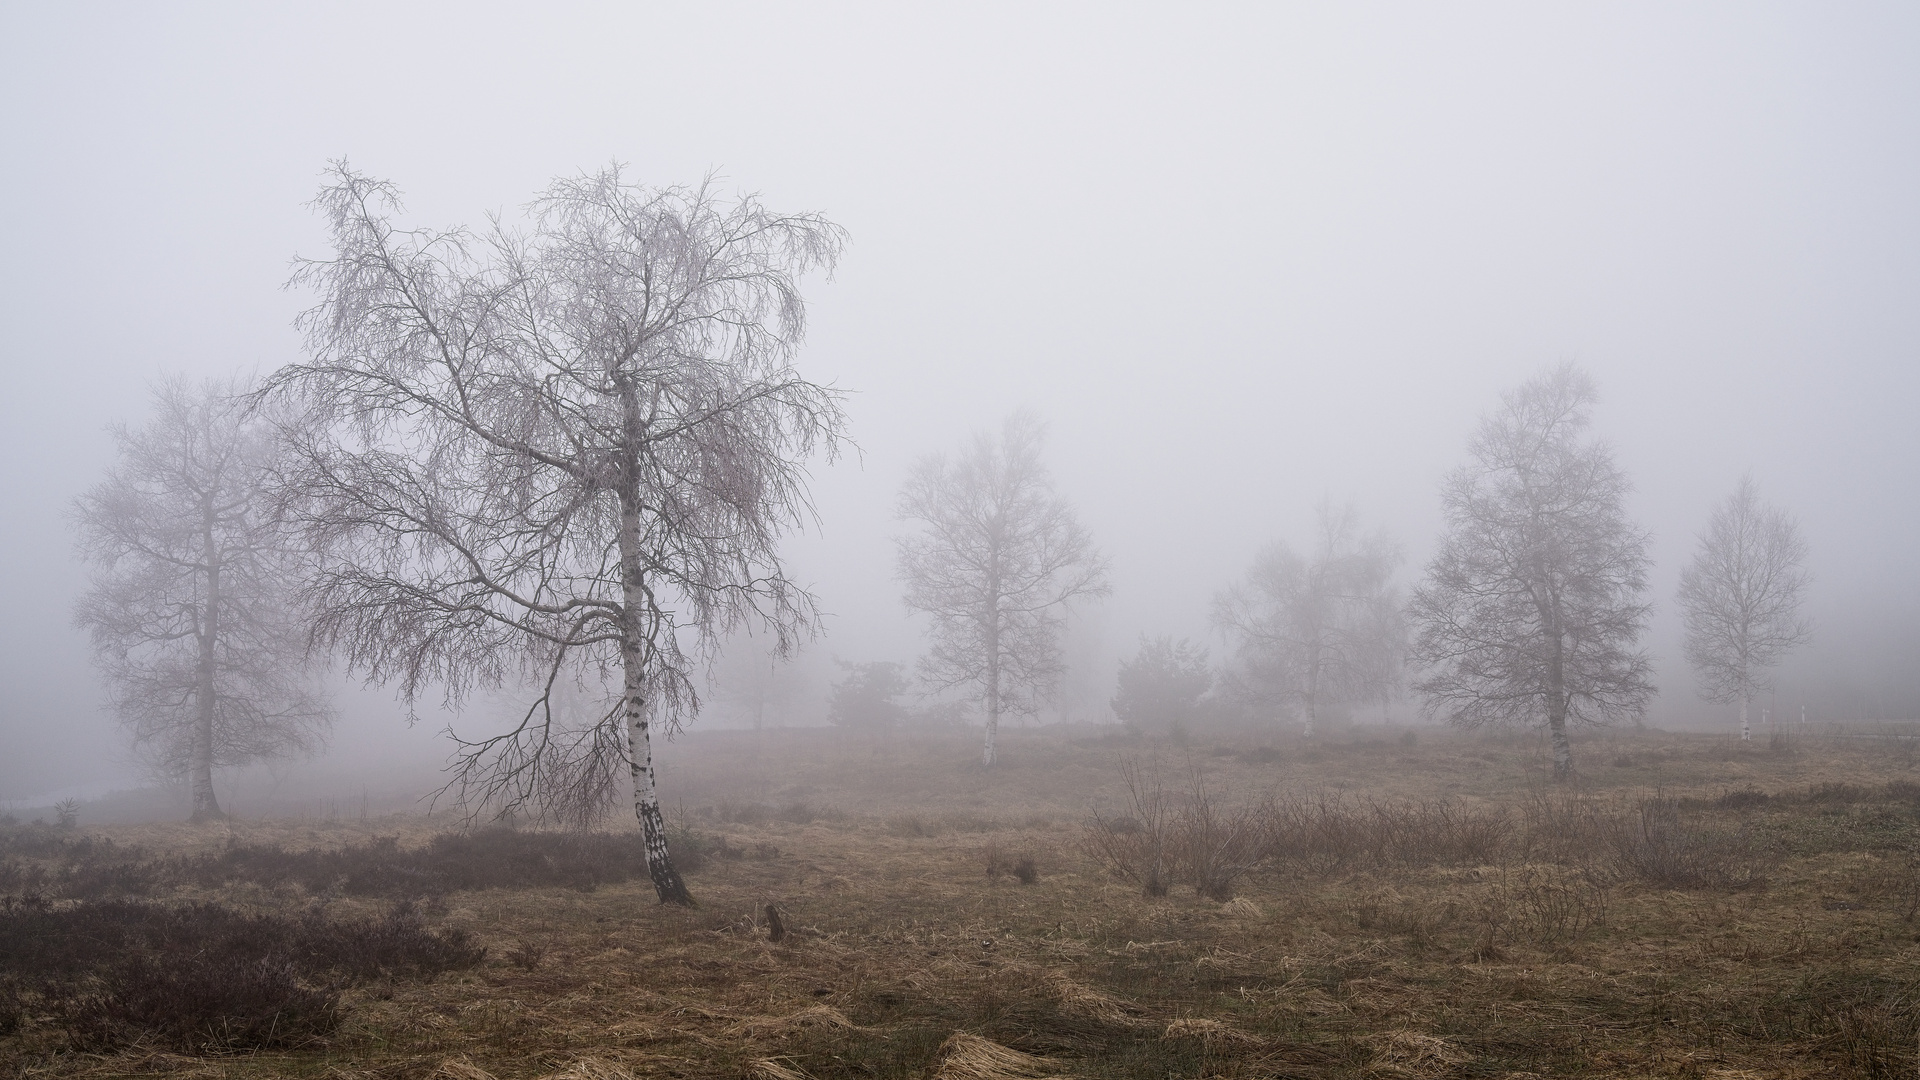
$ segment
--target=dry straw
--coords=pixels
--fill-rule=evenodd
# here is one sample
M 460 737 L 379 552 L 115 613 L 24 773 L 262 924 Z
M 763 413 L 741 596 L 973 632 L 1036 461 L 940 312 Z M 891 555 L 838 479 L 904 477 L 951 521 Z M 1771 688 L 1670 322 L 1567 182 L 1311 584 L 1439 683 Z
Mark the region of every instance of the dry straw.
M 1063 1075 L 1054 1071 L 1055 1063 L 1048 1059 L 1027 1054 L 966 1032 L 955 1032 L 939 1048 L 937 1065 L 933 1073 L 934 1080 L 1033 1080 Z

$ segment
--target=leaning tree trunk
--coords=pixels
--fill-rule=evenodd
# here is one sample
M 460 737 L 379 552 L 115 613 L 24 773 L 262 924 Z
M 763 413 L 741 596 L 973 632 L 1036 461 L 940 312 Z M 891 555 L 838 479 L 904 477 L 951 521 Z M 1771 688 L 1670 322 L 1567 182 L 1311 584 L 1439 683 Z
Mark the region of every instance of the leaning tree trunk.
M 643 831 L 648 870 L 660 902 L 694 906 L 693 899 L 671 861 L 657 789 L 651 749 L 647 694 L 647 651 L 644 646 L 646 601 L 639 549 L 640 525 L 636 500 L 623 500 L 620 545 L 623 592 L 622 634 L 623 696 L 635 814 Z
M 206 555 L 205 574 L 206 585 L 198 645 L 198 665 L 195 694 L 196 711 L 191 739 L 191 763 L 190 786 L 192 805 L 190 821 L 197 823 L 220 819 L 223 815 L 215 796 L 212 778 L 216 684 L 216 652 L 219 630 L 221 562 L 211 532 L 211 511 L 208 511 L 209 523 L 205 534 Z

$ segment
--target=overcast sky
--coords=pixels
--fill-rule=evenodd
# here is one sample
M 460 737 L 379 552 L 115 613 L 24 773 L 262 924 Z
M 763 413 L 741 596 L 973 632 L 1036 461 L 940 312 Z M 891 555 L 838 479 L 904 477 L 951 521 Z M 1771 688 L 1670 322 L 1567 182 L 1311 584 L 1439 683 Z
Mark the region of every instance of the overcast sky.
M 148 386 L 161 373 L 265 372 L 300 355 L 289 320 L 309 300 L 282 288 L 294 254 L 327 254 L 308 202 L 333 157 L 400 185 L 411 221 L 449 226 L 522 205 L 554 176 L 622 160 L 646 183 L 688 182 L 711 170 L 777 208 L 822 210 L 853 236 L 839 274 L 809 288 L 813 322 L 802 370 L 848 390 L 859 456 L 816 474 L 821 530 L 792 544 L 791 561 L 831 613 L 829 651 L 849 659 L 912 659 L 920 647 L 890 579 L 893 496 L 910 462 L 1024 406 L 1049 420 L 1055 474 L 1113 560 L 1115 592 L 1096 622 L 1114 660 L 1143 632 L 1206 636 L 1206 601 L 1273 538 L 1304 540 L 1318 498 L 1348 500 L 1404 538 L 1414 577 L 1440 526 L 1435 488 L 1498 393 L 1564 358 L 1585 364 L 1602 389 L 1596 425 L 1637 483 L 1632 512 L 1655 536 L 1659 718 L 1698 714 L 1678 653 L 1671 588 L 1711 505 L 1751 469 L 1766 496 L 1799 513 L 1814 552 L 1822 638 L 1793 671 L 1800 696 L 1852 694 L 1856 711 L 1908 710 L 1920 660 L 1920 423 L 1920 9 L 1910 4 L 1274 5 L 869 5 L 6 5 L 0 19 L 0 362 L 6 377 L 0 405 L 0 800 L 120 778 L 128 768 L 68 612 L 85 579 L 61 515 L 110 460 L 105 424 L 142 418 Z M 341 731 L 342 753 L 396 724 L 378 696 Z

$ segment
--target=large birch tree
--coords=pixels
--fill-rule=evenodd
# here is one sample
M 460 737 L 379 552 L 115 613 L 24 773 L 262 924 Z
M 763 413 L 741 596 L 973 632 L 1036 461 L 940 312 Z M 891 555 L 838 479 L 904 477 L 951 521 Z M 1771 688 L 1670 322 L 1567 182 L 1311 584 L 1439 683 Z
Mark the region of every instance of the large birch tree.
M 977 691 L 986 716 L 982 762 L 995 764 L 997 728 L 1004 713 L 1031 714 L 1052 695 L 1063 669 L 1059 639 L 1071 603 L 1108 595 L 1106 564 L 1066 500 L 1057 495 L 1041 456 L 1045 430 L 1038 418 L 1023 412 L 1012 415 L 997 433 L 981 432 L 959 458 L 933 455 L 916 463 L 900 495 L 899 516 L 923 527 L 897 541 L 898 569 L 908 610 L 930 616 L 933 643 L 921 666 L 924 679 L 936 690 L 965 686 Z
M 461 743 L 455 780 L 465 795 L 503 808 L 531 803 L 564 819 L 589 820 L 625 771 L 660 901 L 692 903 L 667 847 L 653 760 L 652 733 L 684 722 L 699 706 L 691 674 L 727 632 L 751 623 L 783 653 L 816 624 L 811 597 L 785 577 L 776 542 L 809 515 L 805 461 L 836 446 L 844 431 L 838 393 L 802 378 L 792 366 L 806 324 L 800 278 L 837 261 L 844 233 L 818 214 L 775 214 L 754 197 L 723 198 L 713 186 L 650 188 L 626 182 L 617 167 L 557 181 L 531 204 L 522 230 L 496 220 L 483 232 L 402 229 L 396 189 L 339 165 L 317 201 L 332 231 L 333 257 L 301 263 L 294 280 L 319 292 L 319 303 L 302 317 L 310 357 L 272 380 L 324 426 L 325 436 L 303 442 L 302 514 L 319 559 L 316 638 L 372 682 L 396 682 L 409 702 L 432 690 L 459 704 L 471 690 L 526 687 L 527 710 L 503 730 Z M 606 691 L 606 710 L 575 729 L 555 720 L 554 689 L 566 680 Z
M 1545 725 L 1550 737 L 1556 778 L 1573 772 L 1568 725 L 1640 717 L 1654 692 L 1649 658 L 1635 646 L 1647 622 L 1648 538 L 1628 519 L 1623 502 L 1630 486 L 1605 444 L 1584 438 L 1596 396 L 1592 381 L 1569 363 L 1524 384 L 1506 395 L 1468 445 L 1472 461 L 1449 476 L 1441 492 L 1447 531 L 1409 607 L 1418 632 L 1411 658 L 1428 672 L 1414 687 L 1425 695 L 1428 712 L 1464 727 L 1483 724 Z
M 1685 654 L 1700 681 L 1702 696 L 1719 703 L 1738 702 L 1742 741 L 1751 740 L 1750 709 L 1754 692 L 1771 687 L 1769 671 L 1785 654 L 1811 638 L 1812 622 L 1799 611 L 1811 577 L 1805 565 L 1807 547 L 1791 514 L 1763 501 L 1749 476 L 1713 512 L 1694 559 L 1681 573 L 1678 597 L 1686 624 Z
M 198 387 L 173 377 L 155 387 L 153 417 L 145 426 L 112 428 L 118 458 L 105 479 L 77 500 L 71 513 L 80 549 L 96 568 L 91 587 L 75 607 L 75 623 L 89 632 L 97 664 L 109 685 L 112 705 L 143 756 L 161 774 L 188 779 L 192 821 L 201 822 L 224 816 L 214 789 L 213 769 L 305 752 L 321 743 L 333 714 L 305 668 L 305 615 L 295 596 L 300 570 L 274 509 L 278 449 L 273 426 L 250 414 L 235 385 L 213 382 Z

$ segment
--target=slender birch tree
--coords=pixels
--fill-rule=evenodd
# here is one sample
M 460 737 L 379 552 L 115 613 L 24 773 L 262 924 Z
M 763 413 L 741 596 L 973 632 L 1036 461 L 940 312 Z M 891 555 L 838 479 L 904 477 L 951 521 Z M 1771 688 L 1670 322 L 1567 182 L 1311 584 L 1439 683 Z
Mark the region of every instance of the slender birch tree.
M 1591 379 L 1568 363 L 1508 393 L 1468 446 L 1473 461 L 1447 478 L 1441 496 L 1448 531 L 1409 607 L 1418 632 L 1411 658 L 1428 672 L 1414 687 L 1425 695 L 1427 712 L 1459 725 L 1544 723 L 1551 737 L 1555 777 L 1572 773 L 1569 723 L 1604 723 L 1641 716 L 1654 691 L 1649 659 L 1634 647 L 1646 624 L 1647 537 L 1628 520 L 1623 504 L 1630 485 L 1603 443 L 1582 440 L 1596 396 Z
M 652 732 L 680 724 L 699 708 L 691 674 L 727 632 L 748 624 L 766 630 L 780 655 L 817 624 L 811 597 L 785 577 L 776 542 L 809 516 L 805 461 L 843 438 L 839 394 L 801 378 L 792 365 L 805 329 L 800 277 L 837 261 L 844 233 L 818 214 L 774 214 L 752 196 L 724 200 L 713 186 L 650 188 L 626 182 L 617 167 L 557 181 L 531 205 L 524 231 L 494 221 L 484 233 L 401 229 L 396 189 L 339 165 L 316 202 L 331 226 L 334 256 L 302 263 L 294 278 L 321 298 L 302 318 L 310 358 L 275 375 L 270 389 L 296 399 L 325 433 L 300 444 L 302 520 L 321 563 L 313 582 L 317 640 L 372 682 L 396 681 L 408 702 L 433 689 L 457 706 L 470 690 L 527 687 L 528 708 L 506 730 L 460 744 L 455 783 L 467 798 L 505 808 L 531 803 L 566 820 L 587 820 L 626 771 L 660 901 L 692 903 L 668 851 L 653 765 Z M 598 719 L 571 730 L 554 720 L 553 690 L 567 678 L 587 687 L 618 685 Z
M 1234 642 L 1249 678 L 1279 688 L 1281 697 L 1298 705 L 1303 715 L 1303 734 L 1311 739 L 1322 707 L 1329 701 L 1375 700 L 1390 695 L 1406 644 L 1400 592 L 1391 583 L 1402 557 L 1397 544 L 1383 532 L 1362 533 L 1354 509 L 1323 504 L 1318 511 L 1318 541 L 1311 555 L 1303 556 L 1282 542 L 1272 545 L 1260 555 L 1244 581 L 1215 596 L 1213 610 L 1214 625 Z
M 1682 571 L 1678 594 L 1686 625 L 1685 654 L 1701 682 L 1701 696 L 1718 703 L 1739 703 L 1741 739 L 1751 741 L 1750 711 L 1753 694 L 1771 687 L 1768 669 L 1812 636 L 1812 623 L 1799 610 L 1811 577 L 1805 566 L 1807 548 L 1791 514 L 1763 502 L 1751 477 L 1744 477 L 1733 493 L 1714 510 L 1693 561 Z
M 1040 459 L 1045 429 L 1037 418 L 1021 411 L 1008 419 L 998 434 L 978 433 L 967 452 L 955 460 L 938 454 L 919 461 L 900 494 L 899 517 L 924 527 L 897 540 L 898 568 L 908 610 L 930 616 L 933 645 L 921 664 L 923 678 L 935 691 L 960 686 L 976 687 L 987 718 L 982 763 L 995 764 L 997 727 L 1004 713 L 1031 714 L 1052 695 L 1063 668 L 1058 639 L 1071 603 L 1108 595 L 1107 565 L 1067 502 L 1055 494 L 1049 473 Z
M 189 779 L 192 821 L 202 822 L 223 817 L 213 784 L 213 769 L 310 751 L 322 741 L 333 714 L 306 672 L 304 615 L 295 595 L 299 571 L 285 531 L 272 512 L 277 446 L 271 425 L 249 415 L 233 384 L 211 383 L 196 387 L 172 377 L 155 388 L 153 419 L 142 428 L 114 427 L 118 458 L 104 481 L 77 499 L 71 514 L 81 551 L 96 567 L 92 585 L 75 609 L 75 622 L 91 635 L 96 662 L 110 686 L 112 704 L 140 750 L 160 773 Z

